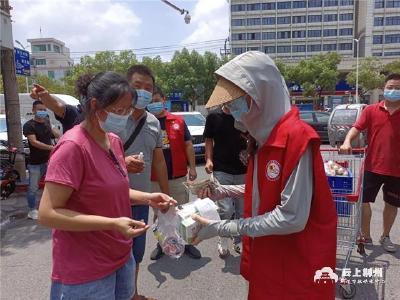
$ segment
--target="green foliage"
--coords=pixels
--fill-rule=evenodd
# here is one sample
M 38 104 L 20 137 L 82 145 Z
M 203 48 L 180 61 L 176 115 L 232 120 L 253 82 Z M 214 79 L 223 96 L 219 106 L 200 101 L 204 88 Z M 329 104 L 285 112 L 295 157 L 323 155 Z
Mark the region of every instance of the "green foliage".
M 340 62 L 340 56 L 336 53 L 331 52 L 329 53 L 316 55 L 308 59 L 302 60 L 297 65 L 286 70 L 286 75 L 289 80 L 299 83 L 303 88 L 305 96 L 319 96 L 322 91 L 330 90 L 330 91 L 334 90 L 338 80 L 339 73 L 337 67 Z
M 398 59 L 388 64 L 384 67 L 384 73 L 389 74 L 396 73 L 400 74 L 400 59 Z
M 382 87 L 384 83 L 385 75 L 382 73 L 384 68 L 380 60 L 374 57 L 367 57 L 369 58 L 362 59 L 359 66 L 359 75 L 358 77 L 359 87 L 361 90 L 361 95 L 362 95 L 371 90 Z M 356 85 L 356 70 L 352 70 L 346 77 L 347 82 L 351 85 Z

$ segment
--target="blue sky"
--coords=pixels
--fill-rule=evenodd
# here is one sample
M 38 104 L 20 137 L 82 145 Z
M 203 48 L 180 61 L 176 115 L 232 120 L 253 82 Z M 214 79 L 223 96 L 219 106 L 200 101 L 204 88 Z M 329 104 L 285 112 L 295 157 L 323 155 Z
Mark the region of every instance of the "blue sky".
M 127 0 L 123 1 L 113 0 L 9 0 L 12 6 L 13 32 L 14 38 L 20 41 L 24 46 L 28 44 L 26 39 L 40 37 L 40 27 L 42 31 L 42 37 L 53 37 L 64 41 L 71 51 L 71 56 L 76 59 L 83 54 L 98 50 L 136 49 L 172 45 L 177 45 L 172 48 L 141 50 L 136 53 L 152 56 L 160 54 L 164 60 L 168 60 L 175 49 L 180 49 L 182 45 L 193 44 L 190 48 L 195 48 L 199 50 L 211 50 L 219 53 L 219 48 L 223 48 L 223 40 L 228 36 L 229 22 L 229 5 L 226 0 L 190 0 L 182 1 L 170 0 L 174 4 L 189 11 L 192 17 L 191 23 L 186 26 L 182 15 L 159 0 Z M 203 41 L 216 41 L 204 44 Z

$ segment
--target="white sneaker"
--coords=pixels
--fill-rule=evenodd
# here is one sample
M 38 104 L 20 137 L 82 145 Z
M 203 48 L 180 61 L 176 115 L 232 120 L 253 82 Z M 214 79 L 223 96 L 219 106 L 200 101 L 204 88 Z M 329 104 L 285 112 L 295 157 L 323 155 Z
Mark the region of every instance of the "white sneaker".
M 27 217 L 29 218 L 27 219 L 37 220 L 38 218 L 38 210 L 34 209 L 29 211 Z
M 217 248 L 219 255 L 220 258 L 224 258 L 228 256 L 229 255 L 228 244 L 229 239 L 221 237 L 218 241 Z
M 392 252 L 392 253 L 396 252 L 396 247 L 391 241 L 389 237 L 390 236 L 383 236 L 380 238 L 380 242 L 383 248 L 388 252 Z

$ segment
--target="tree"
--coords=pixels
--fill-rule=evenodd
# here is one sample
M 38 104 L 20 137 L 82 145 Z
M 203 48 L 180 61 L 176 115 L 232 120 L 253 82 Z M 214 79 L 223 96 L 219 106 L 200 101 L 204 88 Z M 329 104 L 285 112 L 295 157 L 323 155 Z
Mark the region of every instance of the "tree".
M 388 75 L 389 74 L 393 73 L 397 73 L 400 74 L 400 59 L 398 59 L 388 64 L 384 67 L 384 73 Z
M 312 96 L 320 98 L 323 91 L 330 91 L 335 90 L 339 74 L 337 67 L 341 59 L 337 53 L 330 52 L 330 53 L 316 55 L 308 59 L 302 60 L 297 65 L 286 71 L 288 77 L 293 81 L 301 85 L 304 91 L 303 94 L 306 96 Z
M 359 90 L 360 96 L 362 97 L 369 91 L 378 88 L 382 87 L 384 83 L 385 76 L 386 75 L 382 74 L 383 70 L 383 64 L 377 58 L 373 57 L 367 57 L 361 61 L 358 74 Z M 356 71 L 352 71 L 347 75 L 346 79 L 349 84 L 355 86 L 356 84 L 356 75 L 357 77 Z

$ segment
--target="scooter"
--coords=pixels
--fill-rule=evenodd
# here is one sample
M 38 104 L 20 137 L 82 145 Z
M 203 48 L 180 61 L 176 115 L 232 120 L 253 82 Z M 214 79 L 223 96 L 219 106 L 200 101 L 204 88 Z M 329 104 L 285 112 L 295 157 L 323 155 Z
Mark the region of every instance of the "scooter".
M 19 172 L 15 168 L 15 161 L 17 152 L 17 148 L 11 147 L 7 147 L 3 145 L 0 145 L 1 168 L 0 171 L 1 186 L 0 193 L 1 201 L 7 198 L 15 191 L 16 187 L 16 182 L 20 180 L 20 176 Z

